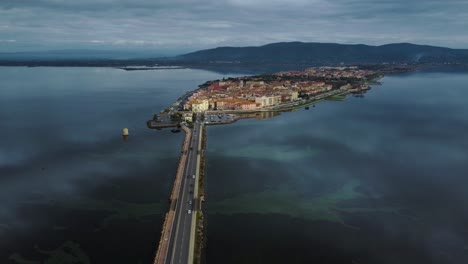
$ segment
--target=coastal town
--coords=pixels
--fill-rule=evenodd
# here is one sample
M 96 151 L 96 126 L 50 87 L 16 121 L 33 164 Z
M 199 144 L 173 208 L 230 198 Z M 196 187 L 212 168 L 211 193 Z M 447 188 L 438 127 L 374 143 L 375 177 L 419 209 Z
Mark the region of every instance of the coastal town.
M 351 93 L 360 93 L 370 88 L 369 84 L 374 83 L 383 75 L 377 71 L 366 69 L 362 69 L 356 66 L 349 66 L 345 67 L 323 67 L 311 68 L 301 71 L 286 71 L 265 75 L 249 76 L 209 81 L 201 85 L 195 90 L 188 92 L 179 98 L 176 102 L 149 121 L 148 127 L 163 127 L 166 120 L 192 122 L 194 113 L 241 114 L 270 111 L 282 111 L 302 107 L 324 98 Z
M 318 68 L 312 68 L 302 71 L 289 71 L 281 72 L 271 75 L 254 76 L 250 77 L 230 78 L 208 82 L 202 85 L 188 97 L 183 103 L 183 111 L 190 111 L 196 113 L 201 113 L 210 110 L 231 110 L 252 111 L 264 109 L 270 109 L 284 105 L 288 105 L 314 96 L 332 91 L 343 91 L 366 88 L 367 82 L 376 77 L 376 72 L 369 70 L 362 70 L 357 67 L 322 67 Z

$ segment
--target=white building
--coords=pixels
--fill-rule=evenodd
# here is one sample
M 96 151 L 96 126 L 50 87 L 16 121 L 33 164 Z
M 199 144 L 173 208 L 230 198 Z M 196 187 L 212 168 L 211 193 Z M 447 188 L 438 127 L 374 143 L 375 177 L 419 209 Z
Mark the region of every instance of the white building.
M 192 111 L 196 113 L 200 113 L 205 111 L 209 109 L 209 101 L 206 99 L 202 99 L 204 100 L 197 100 L 193 102 L 192 103 Z
M 255 99 L 255 103 L 260 104 L 260 107 L 266 107 L 271 106 L 276 104 L 281 103 L 281 96 L 263 96 L 261 97 L 256 97 Z
M 292 91 L 291 94 L 291 101 L 299 99 L 298 98 L 298 92 L 296 91 Z

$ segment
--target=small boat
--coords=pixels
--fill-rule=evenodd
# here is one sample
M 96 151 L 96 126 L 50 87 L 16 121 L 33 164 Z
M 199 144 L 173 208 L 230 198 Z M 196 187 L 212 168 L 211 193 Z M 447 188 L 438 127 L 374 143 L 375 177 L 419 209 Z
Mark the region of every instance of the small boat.
M 309 106 L 307 106 L 306 105 L 305 110 L 309 110 Z
M 174 133 L 178 133 L 182 130 L 178 129 L 171 129 L 171 132 Z

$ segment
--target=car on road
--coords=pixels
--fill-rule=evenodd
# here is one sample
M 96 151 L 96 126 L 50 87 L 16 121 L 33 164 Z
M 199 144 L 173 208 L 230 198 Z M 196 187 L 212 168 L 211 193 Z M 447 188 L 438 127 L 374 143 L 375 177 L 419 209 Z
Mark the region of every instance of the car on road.
M 189 214 L 191 214 L 191 210 L 189 208 L 188 213 Z
M 194 180 L 196 176 L 194 173 L 192 177 Z
M 191 205 L 192 203 L 191 199 L 190 201 L 189 199 L 188 204 Z

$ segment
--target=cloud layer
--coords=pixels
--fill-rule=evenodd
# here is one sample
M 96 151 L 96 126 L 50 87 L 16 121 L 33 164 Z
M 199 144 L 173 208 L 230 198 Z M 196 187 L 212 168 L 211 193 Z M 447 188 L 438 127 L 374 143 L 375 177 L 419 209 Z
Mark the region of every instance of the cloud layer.
M 445 46 L 457 48 L 468 48 L 468 36 L 466 29 L 468 22 L 468 2 L 463 0 L 438 1 L 434 0 L 341 0 L 330 1 L 322 0 L 292 0 L 288 1 L 276 0 L 177 0 L 169 1 L 147 0 L 83 0 L 79 1 L 59 0 L 1 0 L 0 5 L 0 52 L 65 48 L 85 48 L 175 50 L 185 51 L 220 46 L 239 46 L 258 45 L 281 41 L 296 41 L 383 44 L 393 42 L 409 42 Z

